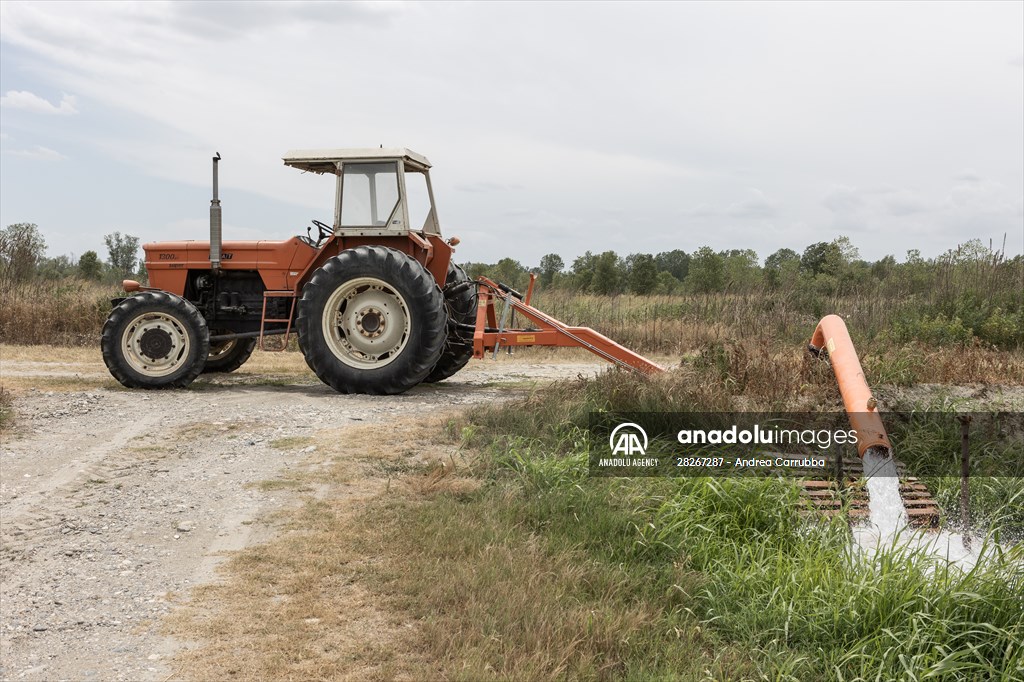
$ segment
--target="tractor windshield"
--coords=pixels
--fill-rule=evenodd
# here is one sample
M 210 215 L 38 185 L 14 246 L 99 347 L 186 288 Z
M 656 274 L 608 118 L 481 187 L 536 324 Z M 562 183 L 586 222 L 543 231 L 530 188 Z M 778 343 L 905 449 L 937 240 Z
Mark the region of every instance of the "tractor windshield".
M 343 170 L 341 227 L 388 227 L 394 220 L 400 225 L 403 217 L 395 214 L 399 204 L 398 162 L 384 162 L 382 163 L 344 163 Z

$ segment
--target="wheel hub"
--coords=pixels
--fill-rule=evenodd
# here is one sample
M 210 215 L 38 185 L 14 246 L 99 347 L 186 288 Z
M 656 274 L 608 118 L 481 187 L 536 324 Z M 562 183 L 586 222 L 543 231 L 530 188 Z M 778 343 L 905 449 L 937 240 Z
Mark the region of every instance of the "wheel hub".
M 144 331 L 139 340 L 139 350 L 142 355 L 152 360 L 159 360 L 167 357 L 170 353 L 173 347 L 173 341 L 170 333 L 161 328 L 156 327 L 152 327 Z
M 358 313 L 356 317 L 356 328 L 360 334 L 368 338 L 375 338 L 384 333 L 386 325 L 386 320 L 383 311 L 377 309 L 372 307 L 368 307 Z
M 334 353 L 345 364 L 362 369 L 381 367 L 392 361 L 404 348 L 409 338 L 411 323 L 408 307 L 403 297 L 392 285 L 377 278 L 365 277 L 352 280 L 338 287 L 328 300 L 324 320 L 324 331 L 326 340 Z
M 121 339 L 122 352 L 126 361 L 136 372 L 151 378 L 167 376 L 179 370 L 187 359 L 191 343 L 189 334 L 181 320 L 169 313 L 161 311 L 153 311 L 140 314 L 126 326 Z

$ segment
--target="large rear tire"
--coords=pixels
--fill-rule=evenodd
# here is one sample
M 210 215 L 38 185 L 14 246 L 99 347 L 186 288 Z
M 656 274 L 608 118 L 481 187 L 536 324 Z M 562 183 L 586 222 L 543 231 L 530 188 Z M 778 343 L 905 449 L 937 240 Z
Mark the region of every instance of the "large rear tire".
M 210 351 L 202 373 L 227 373 L 235 371 L 249 359 L 257 344 L 257 338 L 238 338 L 227 341 L 210 344 Z
M 112 310 L 102 330 L 101 347 L 104 362 L 113 376 L 126 387 L 150 389 L 177 388 L 189 385 L 203 370 L 209 351 L 209 335 L 205 319 L 191 303 L 170 293 L 161 291 L 149 291 L 127 298 Z
M 424 382 L 429 383 L 439 382 L 452 376 L 462 369 L 473 356 L 472 333 L 459 328 L 457 324 L 475 325 L 476 320 L 478 295 L 476 286 L 469 286 L 451 295 L 445 294 L 445 304 L 448 316 L 448 330 L 444 349 L 440 358 Z M 451 261 L 445 283 L 445 292 L 453 290 L 457 284 L 471 281 L 469 277 L 461 267 Z
M 437 363 L 444 346 L 447 319 L 441 291 L 432 276 L 418 261 L 397 250 L 380 246 L 361 246 L 344 251 L 324 263 L 303 287 L 296 322 L 299 344 L 308 365 L 323 382 L 342 393 L 398 394 L 420 383 Z

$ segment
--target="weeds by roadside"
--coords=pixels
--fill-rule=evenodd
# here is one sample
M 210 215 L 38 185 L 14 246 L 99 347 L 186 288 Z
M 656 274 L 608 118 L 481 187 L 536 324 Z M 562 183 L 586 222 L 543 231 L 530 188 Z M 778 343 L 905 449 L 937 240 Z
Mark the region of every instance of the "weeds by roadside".
M 6 282 L 0 289 L 0 308 L 5 312 L 0 318 L 0 342 L 7 344 L 98 345 L 101 328 L 111 308 L 110 299 L 123 294 L 119 286 L 105 285 L 83 280 L 67 279 L 54 282 L 32 281 L 21 283 Z
M 5 429 L 13 426 L 15 418 L 15 413 L 13 404 L 14 400 L 10 392 L 0 385 L 0 428 Z

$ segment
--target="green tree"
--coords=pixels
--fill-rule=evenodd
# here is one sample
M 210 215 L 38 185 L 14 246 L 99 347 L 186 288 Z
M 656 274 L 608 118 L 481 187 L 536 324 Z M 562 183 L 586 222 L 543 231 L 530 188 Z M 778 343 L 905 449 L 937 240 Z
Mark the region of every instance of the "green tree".
M 145 286 L 148 286 L 149 280 L 148 268 L 146 267 L 146 263 L 144 259 L 139 259 L 136 274 L 136 279 Z
M 891 255 L 886 256 L 872 264 L 870 267 L 872 276 L 876 279 L 881 281 L 887 278 L 894 271 L 897 266 L 895 257 Z
M 78 262 L 78 268 L 80 276 L 88 280 L 100 280 L 102 273 L 102 263 L 99 258 L 97 252 L 90 250 L 82 254 Z
M 685 283 L 690 290 L 697 293 L 706 293 L 720 291 L 724 288 L 725 278 L 725 269 L 724 258 L 709 247 L 703 246 L 691 256 L 688 273 Z
M 859 251 L 851 242 L 847 236 L 839 236 L 831 243 L 839 252 L 841 259 L 844 264 L 850 264 L 860 258 Z
M 628 270 L 629 289 L 634 293 L 644 295 L 652 293 L 658 285 L 658 269 L 654 257 L 649 254 L 631 254 L 627 260 L 630 264 Z
M 525 286 L 527 278 L 527 269 L 517 260 L 510 258 L 503 258 L 491 270 L 493 279 L 521 291 Z
M 997 253 L 987 246 L 979 239 L 975 238 L 957 246 L 957 248 L 948 250 L 937 259 L 940 263 L 945 263 L 956 264 L 978 262 L 989 262 L 994 260 Z
M 489 276 L 489 273 L 491 266 L 485 263 L 473 262 L 465 262 L 462 266 L 471 280 L 475 280 L 481 276 Z
M 896 266 L 891 278 L 899 290 L 905 293 L 923 293 L 934 287 L 935 281 L 935 266 L 934 261 L 925 260 L 918 249 L 909 249 L 906 254 L 905 262 Z
M 108 263 L 111 273 L 118 279 L 134 276 L 136 274 L 139 245 L 139 238 L 129 235 L 123 235 L 118 231 L 104 236 L 104 242 L 108 251 Z
M 760 278 L 759 260 L 756 252 L 750 249 L 735 249 L 723 252 L 725 281 L 730 290 L 739 291 L 748 291 L 755 287 Z
M 807 247 L 804 251 L 800 261 L 801 272 L 811 275 L 826 274 L 836 275 L 841 269 L 844 262 L 842 251 L 835 242 L 818 242 Z
M 46 280 L 59 280 L 75 274 L 76 268 L 71 256 L 65 255 L 61 255 L 51 258 L 43 258 L 40 262 L 37 268 L 37 276 Z
M 622 279 L 620 260 L 614 251 L 606 251 L 599 255 L 596 259 L 591 287 L 592 291 L 599 294 L 609 295 L 619 293 Z
M 680 282 L 684 281 L 687 275 L 691 258 L 684 250 L 676 249 L 671 251 L 658 253 L 655 257 L 655 261 L 660 272 L 666 272 L 672 275 L 674 279 Z
M 8 226 L 0 231 L 0 279 L 10 282 L 22 282 L 31 279 L 36 272 L 37 268 L 43 260 L 46 249 L 46 245 L 37 225 L 32 223 L 17 223 Z
M 555 276 L 563 270 L 564 266 L 564 262 L 558 254 L 550 253 L 542 257 L 540 263 L 540 274 L 539 281 L 542 286 L 549 287 L 553 284 Z
M 672 274 L 666 271 L 662 271 L 658 273 L 657 285 L 654 293 L 663 295 L 672 294 L 678 291 L 681 286 L 681 282 L 675 278 Z
M 590 290 L 593 279 L 597 256 L 587 250 L 584 254 L 574 259 L 572 267 L 572 287 L 577 290 L 585 292 Z
M 763 276 L 767 285 L 772 288 L 778 288 L 785 282 L 789 281 L 794 274 L 799 270 L 801 256 L 791 249 L 782 248 L 768 256 L 765 260 Z

